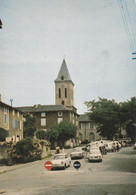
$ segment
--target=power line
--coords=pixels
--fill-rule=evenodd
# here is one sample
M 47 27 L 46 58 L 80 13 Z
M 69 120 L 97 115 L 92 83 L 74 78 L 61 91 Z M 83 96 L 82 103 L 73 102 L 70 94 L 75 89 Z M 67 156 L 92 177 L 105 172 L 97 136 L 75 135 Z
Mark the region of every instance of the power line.
M 126 0 L 124 0 L 126 9 L 124 10 L 123 3 L 122 5 L 122 0 L 117 0 L 120 10 L 122 18 L 124 25 L 128 38 L 130 46 L 132 51 L 132 55 L 135 55 L 136 53 L 136 52 L 133 51 L 136 51 L 135 49 L 136 41 L 135 43 L 135 38 L 132 26 L 131 18 L 129 12 Z M 128 18 L 128 20 L 125 13 L 125 10 L 126 10 Z M 134 59 L 135 61 L 136 57 L 132 57 L 133 61 Z
M 136 42 L 133 30 L 132 25 L 132 24 L 129 12 L 126 0 L 125 1 L 125 3 L 128 16 L 130 24 L 131 29 L 134 42 L 136 45 Z
M 126 22 L 123 10 L 123 6 L 121 0 L 117 0 L 120 10 L 122 18 L 124 25 L 128 38 L 131 49 L 133 52 L 133 46 L 131 42 L 131 38 L 129 34 L 128 25 L 126 23 L 128 22 Z

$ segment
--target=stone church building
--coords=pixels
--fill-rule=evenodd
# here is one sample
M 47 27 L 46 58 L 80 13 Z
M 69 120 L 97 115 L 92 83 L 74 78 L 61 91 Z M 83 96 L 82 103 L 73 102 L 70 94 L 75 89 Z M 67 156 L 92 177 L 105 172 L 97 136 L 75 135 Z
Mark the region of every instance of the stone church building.
M 25 114 L 31 114 L 31 116 L 35 117 L 37 130 L 40 129 L 47 131 L 55 124 L 59 124 L 62 120 L 66 120 L 77 126 L 77 132 L 76 139 L 72 139 L 65 144 L 70 146 L 72 146 L 70 147 L 77 146 L 79 143 L 79 115 L 77 114 L 77 110 L 74 106 L 74 84 L 71 79 L 66 63 L 64 58 L 57 77 L 54 82 L 55 82 L 55 94 L 56 104 L 54 105 L 40 105 L 40 104 L 32 106 L 19 107 L 17 108 Z
M 66 120 L 77 126 L 77 132 L 76 139 L 72 139 L 65 144 L 72 147 L 74 146 L 78 146 L 83 140 L 93 141 L 97 139 L 96 133 L 93 132 L 93 128 L 94 129 L 91 125 L 91 122 L 88 116 L 86 118 L 86 114 L 82 114 L 82 115 L 77 114 L 77 108 L 74 107 L 74 84 L 70 76 L 70 74 L 66 64 L 65 60 L 64 58 L 56 79 L 55 80 L 55 101 L 56 99 L 55 105 L 40 105 L 40 104 L 32 106 L 19 107 L 17 108 L 25 114 L 31 114 L 36 120 L 36 124 L 37 130 L 40 129 L 47 131 L 55 124 L 59 124 L 62 120 Z M 87 126 L 87 124 L 90 124 L 90 126 Z

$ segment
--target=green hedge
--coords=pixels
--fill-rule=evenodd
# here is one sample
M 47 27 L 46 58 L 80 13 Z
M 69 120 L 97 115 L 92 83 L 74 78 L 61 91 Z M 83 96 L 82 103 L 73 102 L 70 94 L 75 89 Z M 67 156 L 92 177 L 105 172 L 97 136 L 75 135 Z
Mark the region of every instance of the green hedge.
M 8 133 L 5 129 L 1 128 L 0 129 L 0 141 L 5 141 L 5 139 L 8 135 Z
M 17 163 L 22 163 L 31 162 L 36 160 L 40 160 L 41 158 L 41 153 L 42 151 L 37 140 L 33 139 L 29 137 L 27 138 L 26 138 L 20 141 L 15 144 L 12 145 L 8 150 L 8 152 L 10 156 L 16 164 Z

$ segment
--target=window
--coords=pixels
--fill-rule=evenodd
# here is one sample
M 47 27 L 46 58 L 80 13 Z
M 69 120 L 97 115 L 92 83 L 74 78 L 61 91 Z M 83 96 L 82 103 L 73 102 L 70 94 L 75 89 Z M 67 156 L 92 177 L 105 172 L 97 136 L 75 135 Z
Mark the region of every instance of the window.
M 13 118 L 13 128 L 15 128 L 15 120 Z
M 13 128 L 18 128 L 18 121 L 14 119 L 13 120 Z
M 61 80 L 64 80 L 64 76 L 61 76 Z
M 86 124 L 86 128 L 88 129 L 92 128 L 90 126 L 90 122 L 89 122 L 87 123 Z
M 63 112 L 58 112 L 58 116 L 63 116 Z
M 60 102 L 63 104 L 61 105 L 64 105 L 64 101 Z
M 85 129 L 85 123 L 80 123 L 80 127 L 81 129 Z
M 44 111 L 42 114 L 41 112 L 41 117 L 45 117 L 46 115 L 46 113 Z
M 4 122 L 7 123 L 7 114 L 4 114 Z
M 17 115 L 19 118 L 19 112 L 18 110 Z
M 19 121 L 15 120 L 15 128 L 18 128 L 18 122 Z
M 41 118 L 41 126 L 46 126 L 46 118 Z
M 4 112 L 7 113 L 7 107 L 4 107 Z
M 21 121 L 17 121 L 17 125 L 18 129 L 21 129 Z
M 19 129 L 21 129 L 21 120 L 20 122 L 19 126 L 20 124 Z
M 65 98 L 67 98 L 67 88 L 65 88 Z
M 62 118 L 58 118 L 58 124 L 64 119 Z
M 61 89 L 59 87 L 59 98 L 61 98 Z

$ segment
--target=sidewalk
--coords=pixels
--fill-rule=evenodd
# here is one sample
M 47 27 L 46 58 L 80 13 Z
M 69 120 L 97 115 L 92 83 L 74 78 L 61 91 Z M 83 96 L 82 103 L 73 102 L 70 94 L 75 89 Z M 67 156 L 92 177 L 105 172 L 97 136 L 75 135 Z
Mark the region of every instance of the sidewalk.
M 25 166 L 29 166 L 30 163 L 25 163 L 27 164 L 20 164 L 9 166 L 3 165 L 5 166 L 0 166 L 0 174 L 10 171 L 20 168 Z

